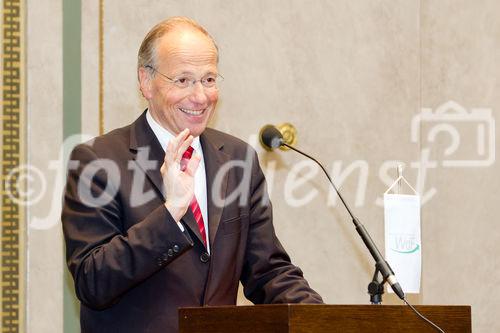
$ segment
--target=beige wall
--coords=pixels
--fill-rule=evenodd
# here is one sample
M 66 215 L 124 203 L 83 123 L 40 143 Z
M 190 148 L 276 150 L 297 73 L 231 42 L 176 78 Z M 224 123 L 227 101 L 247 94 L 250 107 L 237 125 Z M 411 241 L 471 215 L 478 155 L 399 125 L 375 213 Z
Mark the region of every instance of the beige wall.
M 289 122 L 297 126 L 299 146 L 324 162 L 329 170 L 358 165 L 366 172 L 366 194 L 357 191 L 360 171 L 351 173 L 342 185 L 345 196 L 381 248 L 383 244 L 383 209 L 374 202 L 388 188 L 378 175 L 386 161 L 399 160 L 406 163 L 405 175 L 412 184 L 416 185 L 417 171 L 412 167 L 429 145 L 425 136 L 428 127 L 422 127 L 422 141 L 411 142 L 411 119 L 424 107 L 433 109 L 452 99 L 467 109 L 482 107 L 492 109 L 495 117 L 500 109 L 500 24 L 497 18 L 500 6 L 497 1 L 407 0 L 353 1 L 197 1 L 105 0 L 104 122 L 106 131 L 127 124 L 137 117 L 146 105 L 136 88 L 136 53 L 143 36 L 153 24 L 168 16 L 185 15 L 196 19 L 212 33 L 220 47 L 220 71 L 224 76 L 219 108 L 212 125 L 246 140 L 255 135 L 263 124 Z M 497 226 L 499 194 L 498 163 L 484 167 L 443 167 L 440 162 L 450 138 L 443 134 L 432 147 L 431 158 L 438 161 L 437 167 L 428 170 L 424 191 L 434 188 L 436 193 L 422 208 L 423 277 L 421 294 L 409 299 L 420 304 L 472 304 L 474 331 L 497 332 L 500 326 L 494 319 L 500 308 L 498 282 L 500 278 L 500 230 Z M 289 171 L 303 158 L 290 152 L 265 153 L 257 146 L 263 167 L 269 174 L 277 232 L 292 258 L 304 271 L 312 286 L 320 292 L 328 303 L 339 304 L 367 303 L 366 287 L 372 276 L 373 264 L 342 207 L 327 205 L 328 187 L 323 175 L 317 173 L 293 194 L 298 198 L 313 190 L 319 191 L 314 199 L 306 205 L 295 207 L 289 204 L 284 189 Z M 61 43 L 60 6 L 51 1 L 28 1 L 28 108 L 32 131 L 29 137 L 32 162 L 42 164 L 58 154 L 61 122 Z M 30 332 L 55 332 L 61 329 L 62 248 L 59 228 L 42 231 L 33 230 L 29 232 L 28 327 Z M 84 132 L 97 134 L 97 37 L 97 0 L 82 2 L 82 118 Z M 475 151 L 475 137 L 464 126 L 461 145 L 469 159 Z M 55 129 L 49 133 L 34 125 L 49 121 Z M 385 295 L 386 303 L 400 304 L 392 295 Z M 47 16 L 54 18 L 48 26 Z
M 473 327 L 477 332 L 495 332 L 500 330 L 496 317 L 500 310 L 500 255 L 500 230 L 498 223 L 500 192 L 499 161 L 491 166 L 483 168 L 438 168 L 429 174 L 429 183 L 439 189 L 439 193 L 423 210 L 424 240 L 429 244 L 424 252 L 424 302 L 429 303 L 472 303 Z M 421 93 L 423 106 L 437 105 L 444 100 L 453 99 L 465 106 L 491 108 L 497 120 L 500 113 L 500 22 L 495 18 L 500 9 L 499 1 L 482 1 L 478 2 L 462 1 L 427 1 L 422 3 L 421 28 L 422 55 L 421 62 L 422 84 Z M 467 147 L 474 147 L 474 137 L 461 143 Z M 496 134 L 496 147 L 500 147 L 500 135 Z M 448 142 L 441 140 L 445 147 Z M 497 149 L 497 161 L 500 156 Z
M 62 102 L 62 1 L 33 1 L 26 1 L 26 41 L 27 119 L 27 140 L 28 162 L 37 169 L 41 170 L 46 180 L 46 195 L 42 196 L 40 201 L 27 206 L 28 215 L 27 242 L 27 301 L 26 332 L 62 332 L 63 322 L 63 306 L 62 302 L 63 292 L 63 244 L 58 212 L 60 208 L 60 194 L 55 189 L 54 183 L 63 179 L 63 174 L 57 174 L 56 169 L 49 169 L 50 162 L 58 160 L 63 135 Z M 35 180 L 34 185 L 40 185 Z

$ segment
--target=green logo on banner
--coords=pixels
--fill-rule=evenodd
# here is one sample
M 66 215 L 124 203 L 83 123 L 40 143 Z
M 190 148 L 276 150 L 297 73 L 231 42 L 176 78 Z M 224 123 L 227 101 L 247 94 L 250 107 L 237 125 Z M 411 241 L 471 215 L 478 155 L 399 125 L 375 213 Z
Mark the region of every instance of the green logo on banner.
M 404 251 L 394 249 L 390 249 L 393 250 L 395 252 L 404 254 L 408 254 L 413 253 L 419 250 L 420 246 L 417 244 L 416 244 L 415 248 L 414 248 L 410 250 Z

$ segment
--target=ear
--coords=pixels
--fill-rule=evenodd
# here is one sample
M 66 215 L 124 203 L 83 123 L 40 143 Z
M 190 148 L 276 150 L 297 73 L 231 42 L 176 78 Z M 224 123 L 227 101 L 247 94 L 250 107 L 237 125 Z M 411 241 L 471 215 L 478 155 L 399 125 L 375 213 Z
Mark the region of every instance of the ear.
M 143 96 L 148 100 L 151 99 L 152 95 L 151 81 L 152 79 L 150 74 L 147 70 L 146 68 L 142 67 L 140 69 L 139 67 L 138 75 L 140 87 L 140 91 L 141 91 Z

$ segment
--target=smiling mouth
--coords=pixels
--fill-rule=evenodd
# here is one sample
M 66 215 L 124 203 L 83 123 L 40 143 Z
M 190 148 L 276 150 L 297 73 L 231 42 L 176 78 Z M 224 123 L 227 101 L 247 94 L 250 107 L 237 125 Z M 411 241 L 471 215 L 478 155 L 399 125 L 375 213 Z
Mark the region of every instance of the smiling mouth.
M 182 108 L 179 108 L 179 110 L 186 114 L 194 116 L 199 116 L 203 114 L 206 110 L 206 108 L 204 109 L 198 110 L 194 110 Z

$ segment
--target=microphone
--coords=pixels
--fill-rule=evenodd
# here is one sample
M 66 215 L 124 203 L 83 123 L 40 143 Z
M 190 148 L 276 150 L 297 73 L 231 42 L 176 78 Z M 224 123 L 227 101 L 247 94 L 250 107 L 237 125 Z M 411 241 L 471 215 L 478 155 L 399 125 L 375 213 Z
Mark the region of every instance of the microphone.
M 279 130 L 272 125 L 266 125 L 260 129 L 260 141 L 266 150 L 272 150 L 281 146 L 284 146 L 312 160 L 320 166 L 349 214 L 358 233 L 375 261 L 376 270 L 381 273 L 383 280 L 388 282 L 395 293 L 400 299 L 405 300 L 405 296 L 403 291 L 395 276 L 393 271 L 387 261 L 383 257 L 366 229 L 356 216 L 352 212 L 345 200 L 333 182 L 329 174 L 320 162 L 311 156 L 284 142 L 283 136 Z
M 283 136 L 279 130 L 275 127 L 272 125 L 265 125 L 265 126 L 261 128 L 259 137 L 260 141 L 264 148 L 271 151 L 272 150 L 279 147 L 283 144 Z

